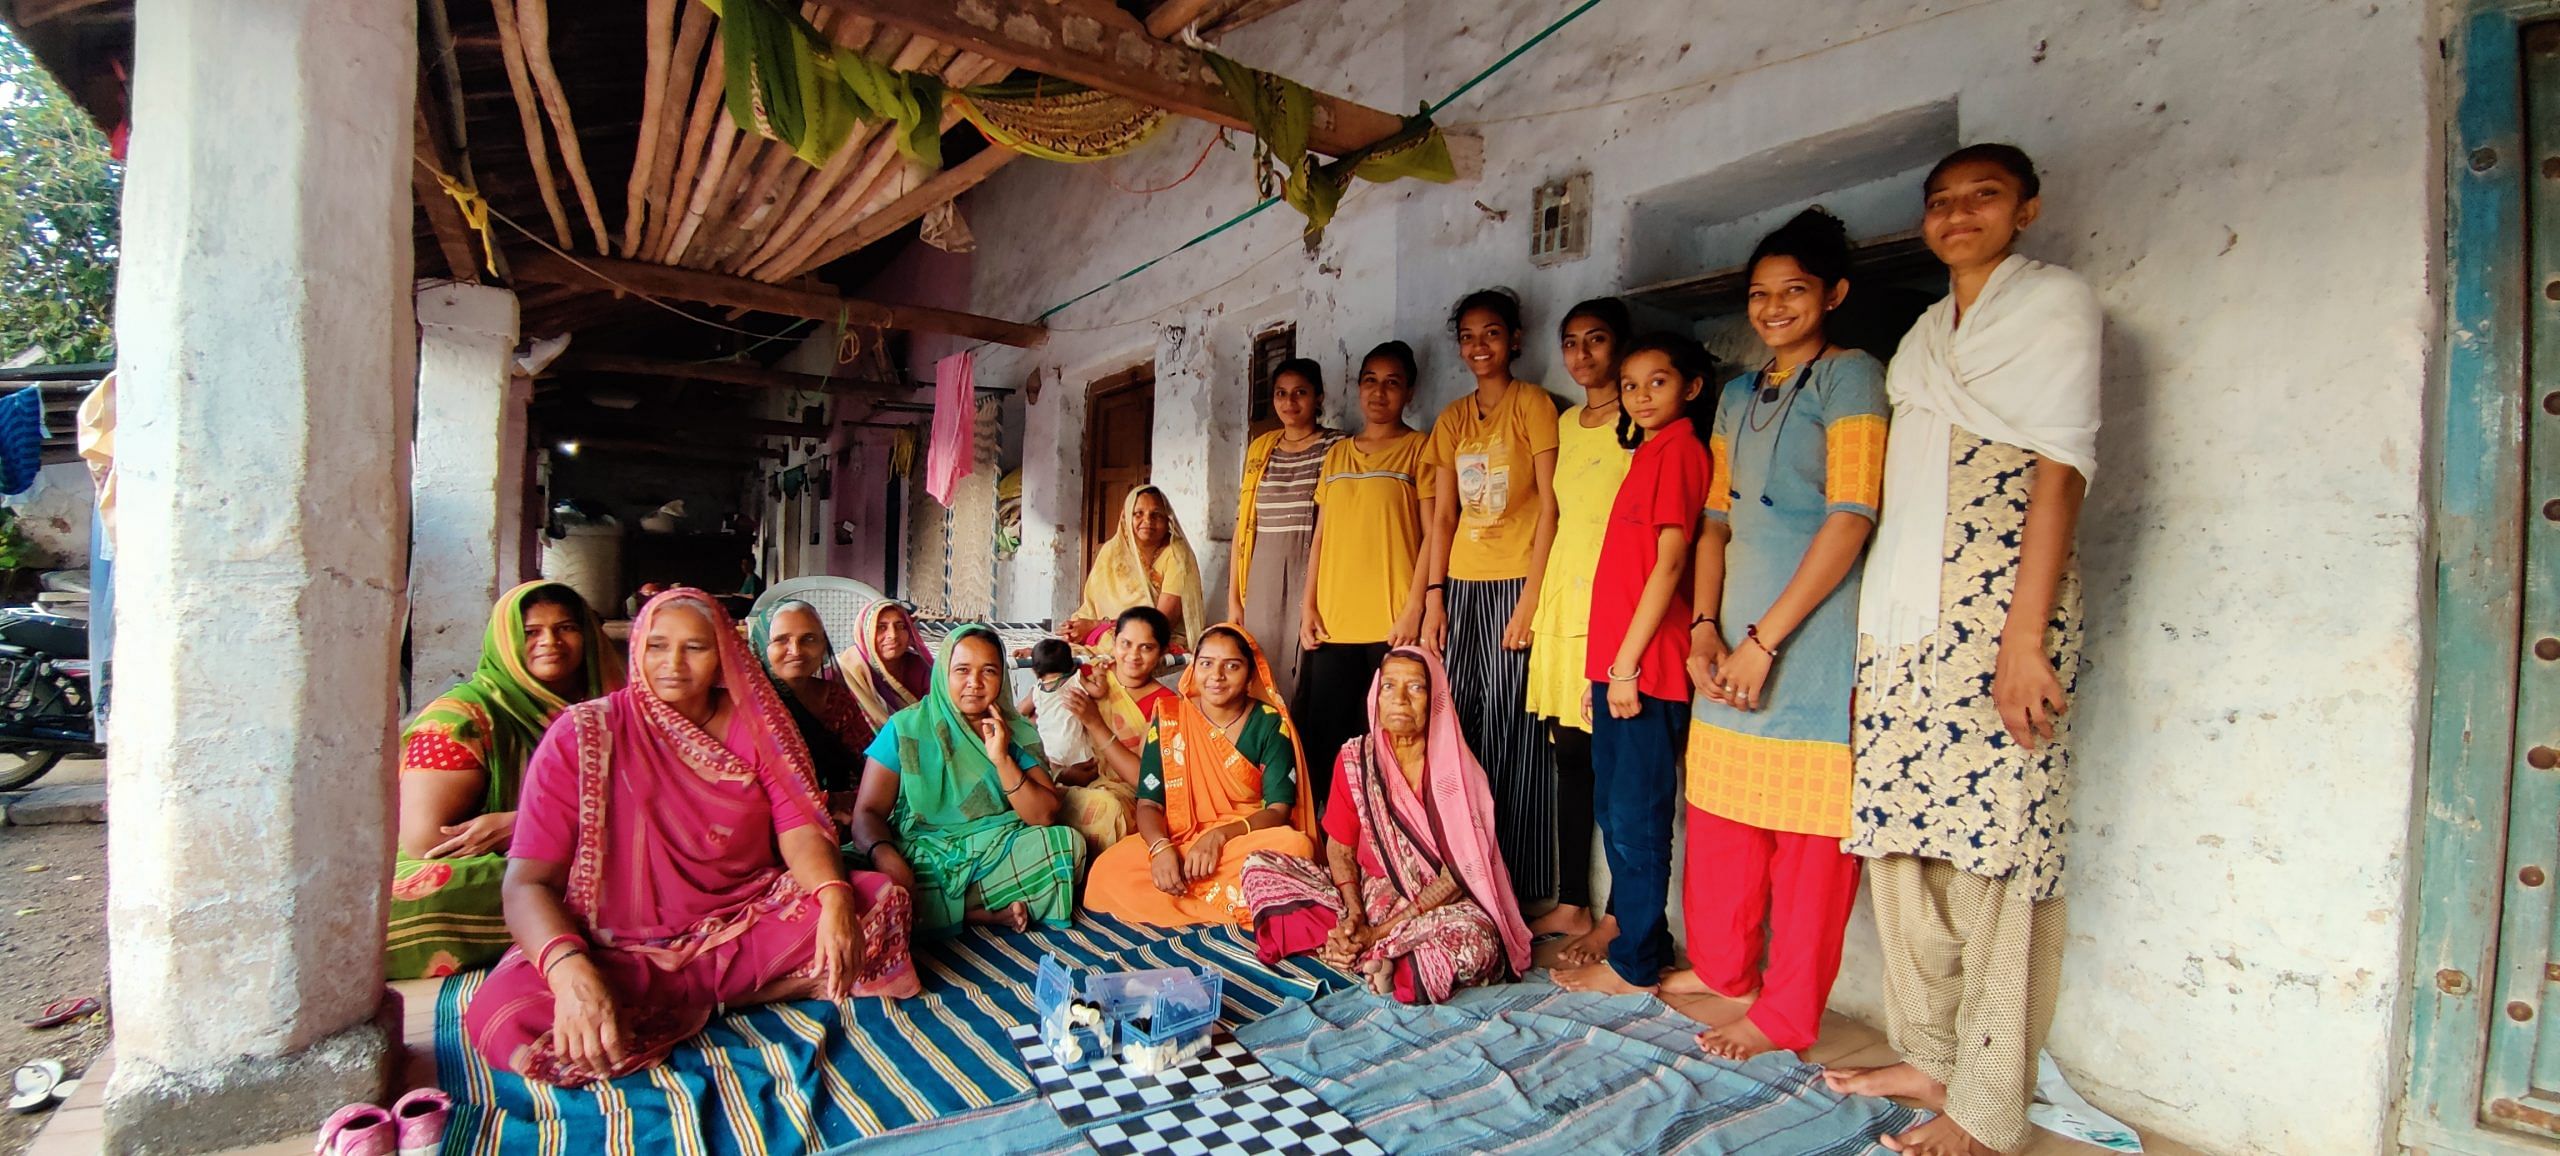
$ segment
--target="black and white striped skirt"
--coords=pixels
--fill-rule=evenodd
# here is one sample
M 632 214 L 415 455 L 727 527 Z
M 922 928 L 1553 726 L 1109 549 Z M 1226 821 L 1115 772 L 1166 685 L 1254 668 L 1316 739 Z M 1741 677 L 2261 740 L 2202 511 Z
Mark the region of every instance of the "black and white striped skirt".
M 1498 842 L 1516 895 L 1524 903 L 1554 895 L 1557 877 L 1557 794 L 1551 747 L 1544 723 L 1525 709 L 1530 652 L 1504 650 L 1501 637 L 1525 588 L 1525 578 L 1495 581 L 1449 580 L 1447 591 L 1448 643 L 1445 657 L 1463 736 L 1487 774 L 1495 812 Z

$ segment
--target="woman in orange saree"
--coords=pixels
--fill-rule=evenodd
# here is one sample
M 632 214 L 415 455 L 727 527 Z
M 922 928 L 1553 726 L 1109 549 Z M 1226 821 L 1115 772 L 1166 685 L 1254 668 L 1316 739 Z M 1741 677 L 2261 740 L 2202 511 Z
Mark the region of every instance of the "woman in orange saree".
M 1299 783 L 1300 752 L 1294 728 L 1272 684 L 1268 666 L 1254 641 L 1238 626 L 1223 624 L 1205 630 L 1177 697 L 1158 710 L 1141 757 L 1135 834 L 1112 845 L 1094 863 L 1085 892 L 1087 909 L 1158 927 L 1216 923 L 1244 924 L 1249 915 L 1238 880 L 1244 860 L 1258 850 L 1309 859 L 1315 850 L 1313 807 Z

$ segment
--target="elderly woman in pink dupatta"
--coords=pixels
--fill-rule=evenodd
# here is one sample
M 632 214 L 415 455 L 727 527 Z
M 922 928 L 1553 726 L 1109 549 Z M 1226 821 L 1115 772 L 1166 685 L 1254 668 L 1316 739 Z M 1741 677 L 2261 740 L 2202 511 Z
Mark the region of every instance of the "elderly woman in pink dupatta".
M 504 892 L 505 919 L 515 942 L 465 1011 L 466 1037 L 490 1062 L 536 1080 L 570 1087 L 654 1066 L 722 1006 L 805 998 L 915 994 L 919 985 L 907 955 L 909 896 L 885 877 L 863 871 L 849 880 L 838 863 L 836 834 L 794 723 L 724 611 L 702 591 L 679 588 L 657 596 L 643 609 L 632 631 L 629 686 L 571 708 L 551 727 L 527 767 Z
M 1462 740 L 1445 669 L 1436 655 L 1404 646 L 1388 653 L 1369 693 L 1371 733 L 1342 747 L 1322 824 L 1327 838 L 1325 864 L 1270 852 L 1255 852 L 1241 869 L 1241 889 L 1253 916 L 1259 954 L 1267 962 L 1310 951 L 1333 966 L 1359 972 L 1373 990 L 1407 1003 L 1440 1002 L 1462 987 L 1524 973 L 1530 964 L 1530 940 L 1495 840 L 1493 808 L 1484 772 Z

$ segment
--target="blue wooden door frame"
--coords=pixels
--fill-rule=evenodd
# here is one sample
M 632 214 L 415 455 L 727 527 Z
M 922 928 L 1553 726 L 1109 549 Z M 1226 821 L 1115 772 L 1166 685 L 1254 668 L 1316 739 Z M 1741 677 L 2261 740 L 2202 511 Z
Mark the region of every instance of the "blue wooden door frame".
M 2474 4 L 2447 47 L 2454 107 L 2446 157 L 2448 297 L 2437 408 L 2430 416 L 2435 584 L 2431 644 L 2433 671 L 2411 1008 L 2409 1079 L 2400 1140 L 2411 1147 L 2440 1152 L 2551 1155 L 2560 1146 L 2514 1130 L 2481 1102 L 2491 1014 L 2501 1014 L 2496 957 L 2511 782 L 2521 756 L 2514 737 L 2526 502 L 2521 446 L 2526 407 L 2528 269 L 2525 184 L 2534 166 L 2525 150 L 2520 28 L 2529 21 L 2560 16 L 2560 2 Z

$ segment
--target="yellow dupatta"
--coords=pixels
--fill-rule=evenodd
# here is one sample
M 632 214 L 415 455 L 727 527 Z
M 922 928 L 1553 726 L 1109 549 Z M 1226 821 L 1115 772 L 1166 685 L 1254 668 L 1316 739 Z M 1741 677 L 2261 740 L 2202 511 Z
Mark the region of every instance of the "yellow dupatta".
M 1209 826 L 1245 819 L 1262 809 L 1262 769 L 1245 758 L 1226 731 L 1208 719 L 1196 703 L 1197 663 L 1186 670 L 1173 706 L 1154 723 L 1163 779 L 1164 809 L 1168 834 L 1178 842 Z M 1290 826 L 1313 842 L 1316 835 L 1315 807 L 1305 787 L 1304 752 L 1287 708 L 1273 688 L 1269 667 L 1256 641 L 1240 626 L 1224 622 L 1209 629 L 1230 632 L 1242 640 L 1254 668 L 1246 697 L 1275 712 L 1295 755 L 1299 786 L 1290 810 Z
M 1165 640 L 1169 651 L 1177 641 L 1187 647 L 1197 633 L 1188 626 L 1207 616 L 1196 557 L 1171 507 L 1170 500 L 1160 489 L 1151 485 L 1136 487 L 1126 496 L 1116 533 L 1101 546 L 1083 588 L 1083 599 L 1073 617 L 1104 622 L 1137 605 L 1154 606 L 1164 590 L 1148 573 L 1132 527 L 1139 498 L 1150 493 L 1166 503 L 1169 538 L 1157 560 L 1163 587 L 1181 599 L 1182 619 L 1174 624 L 1177 638 Z

